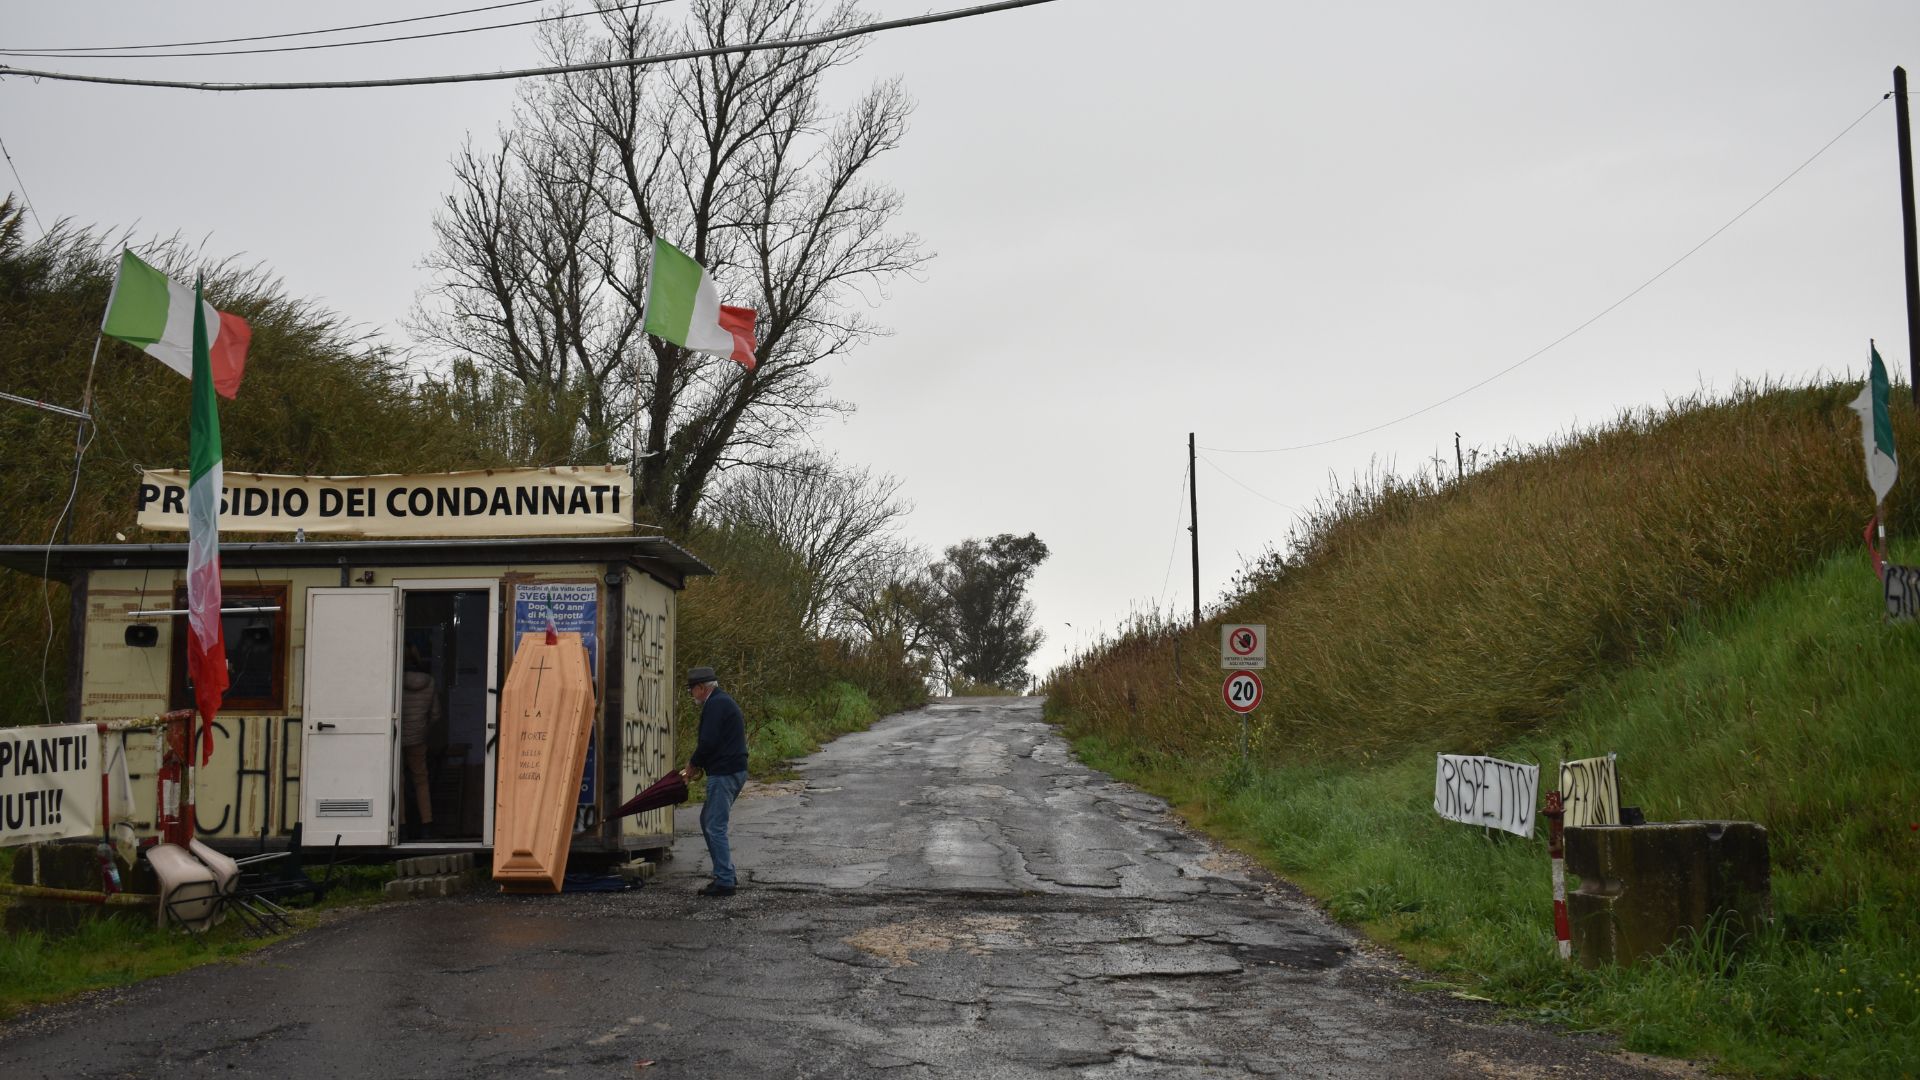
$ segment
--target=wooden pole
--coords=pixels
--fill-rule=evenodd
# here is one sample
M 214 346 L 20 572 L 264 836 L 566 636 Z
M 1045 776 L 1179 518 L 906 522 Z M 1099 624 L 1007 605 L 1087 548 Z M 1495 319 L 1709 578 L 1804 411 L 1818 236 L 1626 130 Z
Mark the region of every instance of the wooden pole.
M 1201 600 L 1197 516 L 1197 483 L 1195 435 L 1189 432 L 1189 469 L 1190 523 L 1192 562 L 1192 588 L 1193 622 L 1197 628 L 1201 615 Z
M 1893 73 L 1902 210 L 1908 326 L 1910 388 L 1914 404 L 1920 407 L 1920 252 L 1916 246 L 1916 215 L 1912 150 L 1906 71 L 1897 65 Z

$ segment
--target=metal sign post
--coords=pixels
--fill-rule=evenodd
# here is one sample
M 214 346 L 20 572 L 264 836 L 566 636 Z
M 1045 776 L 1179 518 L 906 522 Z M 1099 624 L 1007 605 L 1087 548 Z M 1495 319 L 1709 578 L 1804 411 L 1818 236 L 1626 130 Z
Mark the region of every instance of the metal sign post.
M 1240 754 L 1244 763 L 1248 752 L 1248 715 L 1260 702 L 1263 696 L 1263 683 L 1254 672 L 1266 668 L 1267 633 L 1265 624 L 1226 624 L 1221 627 L 1221 667 L 1230 672 L 1223 686 L 1223 697 L 1230 708 L 1241 716 Z

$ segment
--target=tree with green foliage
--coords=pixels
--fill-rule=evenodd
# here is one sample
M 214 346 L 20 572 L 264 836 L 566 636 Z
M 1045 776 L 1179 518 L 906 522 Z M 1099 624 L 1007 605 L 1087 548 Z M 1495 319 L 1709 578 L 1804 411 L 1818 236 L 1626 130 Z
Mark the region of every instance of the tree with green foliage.
M 1026 596 L 1026 587 L 1037 568 L 1049 555 L 1048 547 L 1033 533 L 1022 536 L 1008 533 L 984 539 L 970 539 L 946 549 L 945 557 L 929 570 L 940 613 L 938 634 L 949 683 L 959 680 L 1017 690 L 1024 689 L 1032 679 L 1025 666 L 1044 638 L 1042 632 L 1033 627 L 1033 606 Z

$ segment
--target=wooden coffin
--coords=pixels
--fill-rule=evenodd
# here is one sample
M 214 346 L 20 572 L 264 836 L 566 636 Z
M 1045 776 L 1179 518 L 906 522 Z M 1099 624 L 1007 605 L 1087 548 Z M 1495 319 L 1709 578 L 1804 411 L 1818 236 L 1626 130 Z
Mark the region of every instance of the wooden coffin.
M 587 652 L 578 633 L 561 633 L 551 645 L 543 634 L 525 634 L 516 650 L 507 679 L 500 692 L 493 875 L 504 891 L 558 893 L 565 873 L 578 795 L 596 705 Z

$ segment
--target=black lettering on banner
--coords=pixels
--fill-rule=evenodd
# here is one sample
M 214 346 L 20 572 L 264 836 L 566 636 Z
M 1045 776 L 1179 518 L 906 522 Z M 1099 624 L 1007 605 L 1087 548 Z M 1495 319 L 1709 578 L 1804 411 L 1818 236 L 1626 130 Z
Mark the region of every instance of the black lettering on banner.
M 240 491 L 241 516 L 260 516 L 267 510 L 269 498 L 266 491 L 259 488 L 248 488 Z
M 386 500 L 386 506 L 389 516 L 398 517 L 406 517 L 406 512 L 401 503 L 401 499 L 407 492 L 406 487 L 396 487 L 388 492 Z
M 162 496 L 162 513 L 179 514 L 184 513 L 183 503 L 185 492 L 184 487 L 168 485 L 164 488 Z
M 571 490 L 567 513 L 572 514 L 577 513 L 584 514 L 590 512 L 586 489 L 575 485 Z
M 371 516 L 370 504 L 370 489 L 358 488 L 349 488 L 346 493 L 346 504 L 345 515 L 350 518 L 366 517 Z
M 322 488 L 319 492 L 319 516 L 323 518 L 337 517 L 342 513 L 344 505 L 344 497 L 340 490 L 332 488 Z
M 527 485 L 518 485 L 514 490 L 514 513 L 521 515 L 527 515 L 538 514 L 538 495 L 537 490 Z
M 552 485 L 544 485 L 541 490 L 542 508 L 541 513 L 549 515 L 559 515 L 565 513 L 564 491 Z
M 1562 762 L 1560 772 L 1561 786 L 1565 796 L 1566 821 L 1574 825 L 1618 824 L 1620 820 L 1617 773 L 1611 757 Z
M 493 492 L 488 512 L 490 516 L 510 516 L 512 512 L 511 503 L 505 488 L 496 488 Z
M 283 504 L 284 516 L 299 518 L 305 516 L 309 504 L 309 500 L 305 490 L 298 488 L 286 490 Z
M 1884 581 L 1884 598 L 1887 617 L 1894 621 L 1910 621 L 1920 616 L 1920 568 L 1888 564 Z
M 408 512 L 414 516 L 429 516 L 433 513 L 434 504 L 433 491 L 427 488 L 415 488 L 409 492 L 407 502 Z
M 153 503 L 159 500 L 161 496 L 161 488 L 157 485 L 143 482 L 139 485 L 136 504 L 136 512 L 143 512 Z
M 463 504 L 464 513 L 468 516 L 477 516 L 484 515 L 487 511 L 487 502 L 486 493 L 483 488 L 468 486 L 463 489 Z
M 611 489 L 611 485 L 596 484 L 589 487 L 594 497 L 594 513 L 603 515 L 606 511 L 605 506 L 606 493 Z
M 452 487 L 442 486 L 436 489 L 436 503 L 434 511 L 439 516 L 459 516 L 461 512 L 460 501 L 460 489 Z

